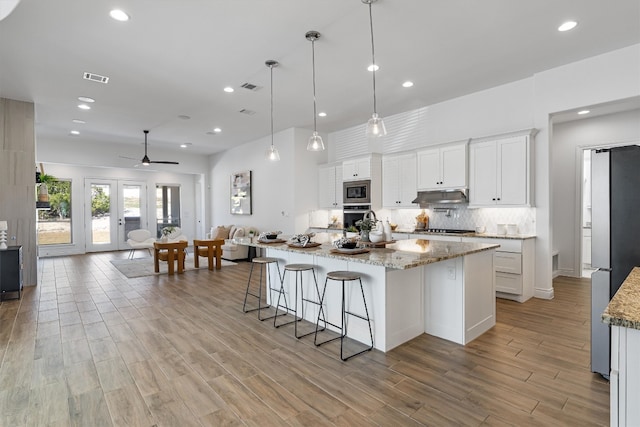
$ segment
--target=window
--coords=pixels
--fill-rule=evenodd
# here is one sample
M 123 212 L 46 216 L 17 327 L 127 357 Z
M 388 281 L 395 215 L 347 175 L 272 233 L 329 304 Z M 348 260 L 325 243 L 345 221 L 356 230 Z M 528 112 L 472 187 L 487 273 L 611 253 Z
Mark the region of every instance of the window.
M 161 238 L 161 228 L 168 226 L 172 226 L 181 227 L 180 212 L 180 186 L 174 185 L 156 185 L 156 207 L 157 229 L 157 237 Z
M 39 245 L 70 244 L 72 241 L 71 183 L 71 180 L 55 180 L 47 184 L 49 197 L 50 207 L 48 210 L 40 209 L 37 212 L 37 240 Z

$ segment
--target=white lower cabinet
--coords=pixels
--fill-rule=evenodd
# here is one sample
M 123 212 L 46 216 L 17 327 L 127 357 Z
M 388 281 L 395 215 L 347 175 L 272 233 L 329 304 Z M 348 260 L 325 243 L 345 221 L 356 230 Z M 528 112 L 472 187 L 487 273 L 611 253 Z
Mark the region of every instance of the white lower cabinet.
M 535 239 L 503 239 L 468 237 L 462 237 L 462 242 L 488 243 L 501 245 L 496 249 L 495 256 L 495 260 L 496 296 L 502 298 L 523 302 L 534 296 L 534 285 L 535 243 Z
M 640 383 L 640 364 L 637 359 L 640 349 L 640 330 L 618 326 L 611 326 L 611 361 L 610 384 L 610 426 L 640 426 L 640 421 Z

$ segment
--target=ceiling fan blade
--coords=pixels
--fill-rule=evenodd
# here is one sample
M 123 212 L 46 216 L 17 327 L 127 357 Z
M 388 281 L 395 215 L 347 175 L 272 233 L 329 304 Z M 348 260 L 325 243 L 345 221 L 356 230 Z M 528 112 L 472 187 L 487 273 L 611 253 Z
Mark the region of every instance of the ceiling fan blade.
M 149 163 L 162 164 L 169 164 L 178 165 L 179 163 L 180 162 L 170 161 L 149 161 Z

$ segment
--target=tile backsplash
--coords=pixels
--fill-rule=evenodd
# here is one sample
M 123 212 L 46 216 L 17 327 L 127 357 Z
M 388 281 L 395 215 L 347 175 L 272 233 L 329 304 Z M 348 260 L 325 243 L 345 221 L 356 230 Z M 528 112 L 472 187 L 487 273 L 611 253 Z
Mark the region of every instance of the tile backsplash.
M 497 234 L 497 224 L 516 224 L 519 234 L 536 234 L 535 222 L 536 218 L 536 208 L 483 208 L 471 209 L 466 206 L 457 206 L 451 205 L 451 209 L 443 208 L 430 208 L 425 210 L 429 218 L 429 228 L 436 228 L 461 229 L 473 230 L 477 227 L 485 227 L 487 234 Z M 402 230 L 414 230 L 416 221 L 415 217 L 420 213 L 422 209 L 381 209 L 375 212 L 378 220 L 384 220 L 388 218 L 390 222 L 398 224 L 398 228 Z M 320 210 L 309 213 L 309 224 L 313 227 L 326 227 L 330 217 L 334 215 L 341 219 L 342 211 L 335 211 Z

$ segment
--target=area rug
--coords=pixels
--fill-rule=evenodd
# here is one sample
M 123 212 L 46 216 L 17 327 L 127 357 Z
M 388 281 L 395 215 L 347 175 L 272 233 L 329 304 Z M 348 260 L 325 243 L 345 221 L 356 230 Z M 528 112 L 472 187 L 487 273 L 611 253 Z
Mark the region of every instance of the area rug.
M 167 274 L 168 268 L 167 262 L 160 262 L 159 266 L 160 272 L 155 274 L 154 269 L 154 264 L 153 257 L 147 257 L 143 258 L 125 259 L 111 260 L 111 264 L 117 269 L 128 278 L 132 278 L 155 275 L 158 274 Z M 185 261 L 185 271 L 191 270 L 195 270 L 193 255 L 189 255 Z M 208 269 L 208 263 L 206 258 L 201 258 L 199 265 L 200 265 L 199 269 Z M 236 265 L 237 263 L 222 259 L 222 267 Z M 175 268 L 177 272 L 177 263 L 175 263 Z

